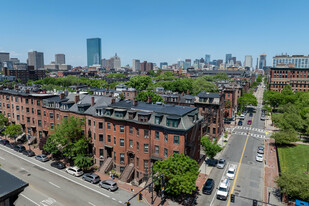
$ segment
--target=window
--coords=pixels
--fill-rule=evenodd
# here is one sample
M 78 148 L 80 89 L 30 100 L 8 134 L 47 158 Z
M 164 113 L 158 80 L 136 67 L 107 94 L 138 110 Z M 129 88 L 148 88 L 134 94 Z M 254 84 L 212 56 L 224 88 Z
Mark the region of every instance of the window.
M 32 123 L 35 124 L 35 120 L 36 119 L 32 118 Z M 14 114 L 13 112 L 13 116 L 14 118 Z
M 164 134 L 164 138 L 165 142 L 168 142 L 168 134 Z
M 124 139 L 120 139 L 120 146 L 124 146 Z
M 11 114 L 10 113 L 7 114 L 8 116 L 9 119 L 11 116 Z M 30 119 L 29 117 L 29 121 L 30 123 Z
M 148 153 L 149 151 L 149 145 L 148 144 L 144 144 L 144 153 Z
M 27 117 L 27 122 L 30 123 L 30 117 Z M 9 114 L 9 113 L 8 112 L 8 114 Z
M 129 128 L 129 133 L 132 134 L 133 134 L 133 127 L 131 125 Z
M 124 163 L 125 155 L 124 153 L 120 153 L 120 163 Z
M 116 126 L 117 125 L 113 124 L 114 131 L 116 131 Z
M 155 154 L 159 154 L 159 146 L 157 145 L 155 145 Z
M 99 134 L 99 141 L 101 141 L 102 143 L 103 139 L 103 134 Z
M 40 100 L 37 100 L 37 106 L 40 106 Z
M 34 108 L 32 108 L 32 114 L 34 114 Z
M 99 129 L 103 129 L 103 123 L 101 122 L 99 122 Z
M 27 106 L 26 111 L 28 114 L 29 112 L 29 108 Z
M 159 140 L 159 131 L 155 131 L 155 139 Z
M 44 109 L 44 116 L 46 116 L 46 111 Z
M 15 97 L 15 102 L 18 102 L 18 97 Z
M 180 120 L 178 119 L 174 120 L 176 119 L 167 119 L 167 124 L 166 122 L 167 126 L 172 127 L 178 127 Z
M 213 128 L 213 134 L 216 134 L 216 128 Z
M 57 113 L 56 116 L 57 116 L 57 120 L 59 120 L 59 113 Z
M 164 148 L 164 157 L 168 157 L 168 149 L 166 148 Z
M 173 154 L 179 154 L 179 151 L 173 151 Z
M 139 151 L 139 142 L 137 142 L 137 151 Z
M 114 137 L 114 145 L 116 145 L 116 137 Z
M 20 115 L 17 115 L 17 120 L 20 120 Z
M 120 173 L 122 173 L 125 169 L 125 167 L 120 167 Z
M 114 161 L 116 161 L 116 152 L 114 152 Z M 115 166 L 116 166 L 116 165 L 115 164 Z
M 91 126 L 91 120 L 88 120 L 88 126 Z
M 25 102 L 27 105 L 29 103 L 29 99 L 26 99 Z
M 54 128 L 54 124 L 52 123 L 50 123 L 51 130 L 52 129 Z
M 16 106 L 16 111 L 19 111 L 19 106 Z
M 41 115 L 41 110 L 37 110 L 37 115 Z
M 139 128 L 136 128 L 136 135 L 139 136 Z
M 174 136 L 174 144 L 179 144 L 179 136 Z
M 149 161 L 148 160 L 144 160 L 144 169 L 147 170 L 148 170 L 149 166 Z
M 132 148 L 133 148 L 133 140 L 129 140 L 129 147 Z
M 147 138 L 149 137 L 149 130 L 145 129 L 144 132 L 144 137 Z
M 93 139 L 96 140 L 96 133 L 93 134 Z
M 107 125 L 107 129 L 110 130 L 111 129 L 111 125 L 108 121 Z
M 139 167 L 139 159 L 140 158 L 136 157 L 136 165 L 138 169 Z
M 98 155 L 103 156 L 103 149 L 101 148 L 100 147 L 99 152 L 100 154 Z
M 53 113 L 50 113 L 50 118 L 53 119 Z
M 111 142 L 111 135 L 107 135 L 108 139 L 108 142 Z
M 124 133 L 124 126 L 122 124 L 120 127 L 120 132 L 123 133 Z
M 160 124 L 161 122 L 161 117 L 155 117 L 155 124 Z

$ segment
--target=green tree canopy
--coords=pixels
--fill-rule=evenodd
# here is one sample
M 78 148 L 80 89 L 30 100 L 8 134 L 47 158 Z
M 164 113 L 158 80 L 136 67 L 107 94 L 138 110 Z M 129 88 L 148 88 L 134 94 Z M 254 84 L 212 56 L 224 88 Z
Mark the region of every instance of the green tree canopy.
M 137 96 L 136 95 L 135 100 L 140 101 L 146 102 L 148 101 L 148 97 L 151 97 L 152 98 L 152 102 L 154 103 L 159 102 L 163 102 L 163 100 L 161 96 L 151 91 L 143 91 L 139 92 Z
M 203 136 L 201 139 L 201 144 L 203 148 L 203 149 L 207 156 L 211 158 L 211 159 L 215 157 L 217 153 L 221 151 L 223 149 L 215 142 L 211 142 L 211 141 L 208 136 Z
M 293 143 L 291 142 L 295 142 L 299 140 L 299 138 L 297 138 L 297 134 L 296 132 L 292 130 L 288 130 L 284 131 L 280 130 L 282 131 L 275 132 L 275 133 L 271 135 L 271 138 L 275 139 L 275 140 L 278 145 L 287 145 Z
M 238 103 L 241 111 L 244 111 L 245 107 L 250 105 L 255 106 L 257 106 L 257 99 L 253 94 L 249 93 L 245 93 L 239 98 L 238 99 Z
M 0 115 L 0 129 L 2 129 L 6 124 L 7 126 L 8 121 L 8 117 L 7 119 L 1 112 Z
M 108 78 L 127 78 L 127 76 L 122 73 L 111 73 L 106 76 Z
M 163 174 L 164 178 L 165 184 L 164 183 L 166 193 L 171 195 L 176 196 L 183 194 L 190 194 L 196 190 L 196 181 L 198 174 L 199 166 L 196 161 L 187 156 L 183 154 L 175 154 L 165 160 L 161 161 L 156 161 L 153 167 L 153 174 L 155 175 L 159 174 Z M 159 182 L 155 184 L 160 184 Z
M 209 81 L 205 79 L 205 76 L 201 77 L 198 77 L 193 83 L 193 93 L 196 94 L 197 94 L 201 92 L 218 92 L 218 88 L 215 83 Z
M 89 168 L 89 167 L 93 165 L 93 159 L 94 158 L 90 157 L 80 154 L 76 155 L 78 156 L 73 157 L 74 163 L 74 165 L 84 170 Z
M 138 75 L 134 76 L 130 79 L 130 80 L 125 83 L 128 87 L 130 87 L 134 88 L 138 90 L 145 90 L 152 82 L 152 81 L 151 77 L 147 76 L 143 76 Z
M 10 124 L 10 125 L 5 128 L 4 133 L 6 135 L 10 137 L 8 138 L 15 138 L 13 139 L 17 138 L 17 136 L 22 134 L 22 129 L 21 125 Z

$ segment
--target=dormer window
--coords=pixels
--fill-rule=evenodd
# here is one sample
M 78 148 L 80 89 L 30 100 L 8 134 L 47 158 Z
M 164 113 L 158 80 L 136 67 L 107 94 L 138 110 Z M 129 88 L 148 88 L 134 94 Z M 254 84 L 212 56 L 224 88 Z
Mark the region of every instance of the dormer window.
M 180 118 L 178 117 L 167 117 L 167 123 L 166 124 L 167 126 L 177 128 L 180 122 Z
M 144 122 L 148 122 L 149 118 L 149 115 L 143 115 L 139 114 L 138 119 L 139 121 Z
M 124 116 L 124 112 L 116 111 L 115 112 L 115 116 L 119 118 L 123 118 Z
M 96 109 L 96 115 L 101 116 L 103 116 L 103 109 Z
M 155 118 L 155 124 L 160 124 L 162 120 L 163 115 L 156 115 Z

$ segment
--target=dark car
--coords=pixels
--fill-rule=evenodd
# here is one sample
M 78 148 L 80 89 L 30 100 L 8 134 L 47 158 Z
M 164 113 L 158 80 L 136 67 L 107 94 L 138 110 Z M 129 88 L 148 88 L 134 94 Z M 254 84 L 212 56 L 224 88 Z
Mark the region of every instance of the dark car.
M 110 191 L 114 191 L 118 189 L 117 183 L 111 180 L 103 180 L 105 181 L 100 181 L 99 186 L 102 188 L 104 188 Z
M 6 144 L 7 147 L 12 149 L 17 145 L 14 143 L 10 143 Z
M 26 150 L 21 153 L 27 156 L 30 157 L 36 156 L 35 155 L 35 153 L 31 150 Z
M 253 113 L 251 111 L 249 114 L 249 117 L 252 117 L 253 115 Z
M 53 162 L 52 161 L 51 166 L 56 168 L 59 169 L 64 169 L 65 167 L 65 165 L 61 162 Z
M 206 159 L 206 164 L 208 164 L 210 166 L 216 167 L 218 162 L 218 160 L 214 159 L 208 159 L 207 161 Z
M 16 151 L 21 153 L 27 149 L 22 145 L 15 145 L 15 147 L 13 149 Z
M 92 183 L 95 184 L 99 182 L 100 182 L 100 177 L 98 175 L 90 173 L 85 173 L 82 178 L 84 180 Z
M 212 192 L 214 188 L 215 184 L 214 180 L 209 178 L 205 183 L 202 190 L 203 194 L 210 195 Z
M 248 120 L 247 124 L 250 125 L 252 124 L 252 120 Z
M 9 144 L 10 142 L 7 140 L 6 139 L 2 139 L 0 142 L 0 144 L 5 145 Z
M 243 124 L 243 122 L 242 121 L 238 121 L 238 126 L 242 126 Z

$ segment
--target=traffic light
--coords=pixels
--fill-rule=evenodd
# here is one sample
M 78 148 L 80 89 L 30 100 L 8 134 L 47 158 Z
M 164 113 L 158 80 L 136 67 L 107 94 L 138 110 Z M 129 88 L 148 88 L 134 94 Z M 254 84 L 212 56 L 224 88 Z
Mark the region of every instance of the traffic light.
M 129 201 L 126 203 L 126 206 L 130 206 L 131 205 Z
M 235 201 L 235 195 L 233 194 L 231 194 L 230 200 L 233 204 Z
M 139 193 L 138 198 L 139 201 L 141 201 L 143 197 L 142 193 Z
M 253 206 L 257 206 L 258 201 L 257 200 L 253 200 Z

